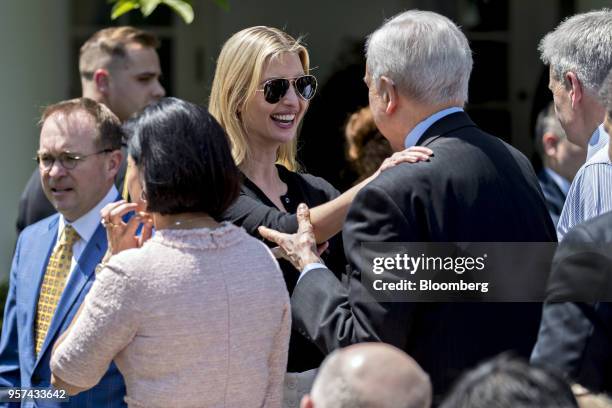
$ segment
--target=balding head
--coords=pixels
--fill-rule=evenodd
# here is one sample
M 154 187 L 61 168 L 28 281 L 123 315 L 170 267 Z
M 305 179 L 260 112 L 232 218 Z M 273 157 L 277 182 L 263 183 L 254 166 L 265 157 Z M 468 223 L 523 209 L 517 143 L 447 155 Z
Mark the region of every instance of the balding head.
M 430 406 L 432 391 L 429 377 L 412 358 L 402 351 L 392 346 L 382 343 L 362 343 L 338 350 L 329 355 L 321 366 L 310 395 L 305 396 L 302 401 L 302 408 L 425 408 Z

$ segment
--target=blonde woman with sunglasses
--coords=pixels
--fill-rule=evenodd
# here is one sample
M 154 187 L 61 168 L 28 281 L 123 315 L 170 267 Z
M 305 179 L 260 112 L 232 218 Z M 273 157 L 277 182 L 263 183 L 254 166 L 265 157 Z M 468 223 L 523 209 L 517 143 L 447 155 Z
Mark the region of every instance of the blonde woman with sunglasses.
M 301 122 L 316 91 L 318 81 L 309 73 L 309 53 L 299 40 L 276 28 L 257 26 L 238 31 L 224 44 L 218 59 L 210 97 L 209 110 L 225 130 L 231 143 L 233 158 L 243 174 L 243 183 L 240 196 L 223 217 L 245 228 L 251 234 L 260 238 L 256 228 L 263 226 L 286 232 L 296 232 L 298 223 L 295 214 L 299 203 L 304 202 L 311 208 L 311 217 L 317 242 L 324 244 L 329 240 L 329 247 L 322 257 L 328 263 L 344 263 L 342 246 L 339 238 L 333 238 L 340 230 L 352 199 L 359 190 L 382 170 L 401 161 L 412 162 L 427 160 L 432 151 L 425 148 L 415 148 L 395 155 L 388 159 L 372 177 L 342 194 L 322 178 L 299 172 L 296 156 L 297 134 Z M 288 371 L 303 371 L 318 367 L 323 357 L 319 350 L 299 333 L 292 333 L 289 351 Z M 290 263 L 280 261 L 289 291 L 293 290 L 299 274 Z

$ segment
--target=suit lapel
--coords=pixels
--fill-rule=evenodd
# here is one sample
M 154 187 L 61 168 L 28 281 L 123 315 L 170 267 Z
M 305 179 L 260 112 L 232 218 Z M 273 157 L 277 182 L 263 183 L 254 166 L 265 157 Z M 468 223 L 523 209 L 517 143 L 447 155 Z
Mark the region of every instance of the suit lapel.
M 66 317 L 73 308 L 76 301 L 94 272 L 96 266 L 101 260 L 107 249 L 106 233 L 102 225 L 100 224 L 78 260 L 76 265 L 70 276 L 59 302 L 40 353 L 39 356 L 43 355 L 50 344 L 51 340 L 55 340 L 58 329 L 64 325 Z
M 24 331 L 25 329 L 24 338 L 25 342 L 23 351 L 29 353 L 28 359 L 34 363 L 36 358 L 34 347 L 34 325 L 36 316 L 38 299 L 41 286 L 49 258 L 57 239 L 57 233 L 59 214 L 50 219 L 46 227 L 42 226 L 40 234 L 37 239 L 33 240 L 32 247 L 28 250 L 32 256 L 29 256 L 27 262 L 22 269 L 23 273 L 21 287 L 31 288 L 26 298 L 24 314 L 25 318 Z

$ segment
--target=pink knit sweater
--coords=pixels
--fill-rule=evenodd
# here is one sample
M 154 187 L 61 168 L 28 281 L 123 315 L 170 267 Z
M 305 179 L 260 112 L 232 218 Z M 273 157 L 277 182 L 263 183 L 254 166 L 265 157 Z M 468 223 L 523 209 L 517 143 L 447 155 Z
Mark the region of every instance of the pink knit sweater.
M 127 389 L 126 401 L 130 407 L 280 407 L 290 328 L 290 304 L 282 275 L 268 248 L 241 229 L 229 223 L 217 229 L 160 230 L 142 248 L 124 251 L 112 258 L 105 269 L 100 271 L 84 303 L 84 308 L 69 335 L 57 350 L 51 363 L 52 371 L 65 381 L 80 387 L 91 387 L 98 382 L 113 359 L 125 378 Z

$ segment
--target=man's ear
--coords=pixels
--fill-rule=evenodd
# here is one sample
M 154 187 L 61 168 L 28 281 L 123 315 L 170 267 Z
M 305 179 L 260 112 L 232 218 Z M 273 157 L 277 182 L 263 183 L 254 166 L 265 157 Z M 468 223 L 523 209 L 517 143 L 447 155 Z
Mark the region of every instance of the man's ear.
M 385 111 L 388 115 L 394 113 L 397 107 L 399 100 L 399 96 L 393 80 L 385 76 L 381 76 L 379 82 L 380 92 L 380 96 L 385 104 Z
M 104 95 L 107 95 L 109 90 L 109 72 L 105 69 L 99 68 L 94 72 L 93 76 L 93 80 L 98 91 L 99 92 Z
M 581 83 L 574 72 L 570 71 L 565 74 L 564 78 L 567 84 L 569 84 L 570 89 L 569 90 L 569 94 L 571 102 L 572 109 L 575 109 L 582 100 L 584 95 L 584 91 Z
M 557 152 L 557 150 L 560 139 L 556 134 L 550 132 L 546 132 L 542 137 L 543 150 L 546 156 L 554 156 Z
M 122 150 L 118 149 L 108 153 L 109 159 L 107 162 L 107 171 L 112 174 L 113 179 L 119 171 L 123 159 L 123 155 Z

